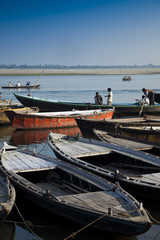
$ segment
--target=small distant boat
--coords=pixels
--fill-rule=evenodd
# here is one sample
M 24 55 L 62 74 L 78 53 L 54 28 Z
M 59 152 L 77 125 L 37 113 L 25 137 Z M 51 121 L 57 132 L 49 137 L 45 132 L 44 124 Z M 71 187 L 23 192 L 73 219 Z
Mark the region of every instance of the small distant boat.
M 60 128 L 77 126 L 77 124 L 75 120 L 75 118 L 96 119 L 111 119 L 114 113 L 114 108 L 110 109 L 102 110 L 101 109 L 93 110 L 79 110 L 59 112 L 47 112 L 41 113 L 43 112 L 35 113 L 27 113 L 12 111 L 5 111 L 6 114 L 10 120 L 12 125 L 12 127 L 19 129 L 39 129 L 56 128 Z
M 123 81 L 128 81 L 132 80 L 131 76 L 125 76 L 121 79 L 123 79 Z
M 85 170 L 58 159 L 54 159 L 37 153 L 10 146 L 5 143 L 1 150 L 1 156 L 0 165 L 2 170 L 10 179 L 18 190 L 22 193 L 24 197 L 40 207 L 52 213 L 83 226 L 90 224 L 91 227 L 104 231 L 108 231 L 128 235 L 137 235 L 146 232 L 151 226 L 151 222 L 143 206 L 134 198 L 120 187 L 118 184 L 116 185 Z
M 1 173 L 0 174 L 0 221 L 2 221 L 8 216 L 11 211 L 13 207 L 15 202 L 16 194 L 14 186 L 10 183 L 10 181 L 7 176 L 6 176 Z M 1 170 L 1 166 L 0 168 Z
M 160 157 L 140 151 L 129 148 L 115 144 L 113 144 L 96 140 L 83 138 L 79 137 L 72 137 L 58 134 L 50 132 L 48 136 L 48 142 L 51 148 L 54 152 L 57 157 L 64 160 L 69 163 L 71 163 L 92 172 L 113 182 L 119 181 L 122 187 L 128 192 L 137 196 L 160 200 Z
M 1 86 L 2 89 L 17 89 L 24 88 L 28 89 L 35 88 L 39 88 L 40 86 L 40 84 L 35 84 L 37 85 L 19 85 L 21 86 L 13 85 L 14 86 L 10 85 L 12 86 L 7 85 L 5 86 Z

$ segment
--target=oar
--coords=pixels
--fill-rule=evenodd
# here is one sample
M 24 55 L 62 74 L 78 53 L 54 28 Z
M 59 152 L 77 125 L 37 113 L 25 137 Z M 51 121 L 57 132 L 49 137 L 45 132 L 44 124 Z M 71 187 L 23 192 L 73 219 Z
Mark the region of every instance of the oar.
M 29 96 L 30 96 L 36 85 L 40 79 L 40 78 L 44 72 L 43 70 L 41 74 L 39 77 L 36 82 L 31 91 L 28 95 Z
M 144 103 L 143 101 L 141 109 L 139 113 L 139 117 L 140 117 L 144 107 Z

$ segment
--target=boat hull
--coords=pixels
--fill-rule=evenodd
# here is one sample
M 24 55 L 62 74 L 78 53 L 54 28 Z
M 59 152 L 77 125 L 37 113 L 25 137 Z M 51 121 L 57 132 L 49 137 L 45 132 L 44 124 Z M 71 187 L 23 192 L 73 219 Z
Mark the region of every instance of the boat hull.
M 14 186 L 10 183 L 6 176 L 2 174 L 0 174 L 0 195 L 1 199 L 0 204 L 0 221 L 4 220 L 9 214 L 11 211 L 13 207 L 15 202 L 16 194 Z
M 156 122 L 157 123 L 147 122 L 143 122 L 143 121 L 132 123 L 122 123 L 122 121 L 117 122 L 117 123 L 113 121 L 97 120 L 81 119 L 76 119 L 77 124 L 79 128 L 81 131 L 83 137 L 92 138 L 96 138 L 95 133 L 94 135 L 93 129 L 102 130 L 102 131 L 111 132 L 124 136 L 132 137 L 136 139 L 137 138 L 138 139 L 145 140 L 153 142 L 160 142 L 160 136 L 159 131 L 151 130 L 146 130 L 130 128 L 128 127 L 135 126 L 142 126 L 140 127 L 148 126 L 152 127 L 153 126 L 159 126 L 160 128 L 160 123 Z
M 12 127 L 19 129 L 38 129 L 57 128 L 72 127 L 77 126 L 77 124 L 75 120 L 75 117 L 89 119 L 110 119 L 113 117 L 114 109 L 109 109 L 105 111 L 95 112 L 97 111 L 89 112 L 87 113 L 89 114 L 83 114 L 79 112 L 77 115 L 73 113 L 74 114 L 63 115 L 63 112 L 57 116 L 54 114 L 47 115 L 39 113 L 37 114 L 27 114 L 19 113 L 11 111 L 7 111 L 5 112 L 12 124 Z
M 134 128 L 121 127 L 118 132 L 121 136 L 122 135 L 130 137 L 135 138 L 142 140 L 150 141 L 151 142 L 160 143 L 160 130 L 156 131 L 156 130 L 149 129 L 151 130 L 146 130 L 142 128 L 136 128 L 132 127 Z
M 6 115 L 6 111 L 13 112 L 37 112 L 40 110 L 36 107 L 31 107 L 33 108 L 26 107 L 22 107 L 24 106 L 18 107 L 18 106 L 16 107 L 5 107 L 2 109 L 0 109 L 0 125 L 11 125 L 12 120 Z
M 114 116 L 126 116 L 124 115 L 131 116 L 137 116 L 137 118 L 140 114 L 141 116 L 145 114 L 160 115 L 160 105 L 144 106 L 143 107 L 139 105 L 130 104 L 126 105 L 120 105 L 116 104 L 111 106 L 105 105 L 107 104 L 101 105 L 97 105 L 93 103 L 83 103 L 64 101 L 49 100 L 42 98 L 38 98 L 30 96 L 25 96 L 14 93 L 15 97 L 25 106 L 29 106 L 29 107 L 33 106 L 37 106 L 40 110 L 42 112 L 49 112 L 68 111 L 72 111 L 73 109 L 80 110 L 102 109 L 105 109 L 115 107 L 115 111 Z
M 25 87 L 25 89 L 38 88 L 40 87 L 40 84 L 36 84 L 38 85 L 30 85 L 16 86 L 1 86 L 2 89 L 20 89 L 20 88 L 24 89 Z

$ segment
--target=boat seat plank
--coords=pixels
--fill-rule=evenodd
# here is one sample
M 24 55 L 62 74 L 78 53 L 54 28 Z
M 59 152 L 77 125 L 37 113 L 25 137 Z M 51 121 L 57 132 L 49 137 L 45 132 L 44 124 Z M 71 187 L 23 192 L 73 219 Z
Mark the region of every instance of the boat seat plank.
M 125 154 L 127 156 L 139 159 L 145 163 L 151 163 L 155 166 L 160 166 L 160 164 L 159 157 L 158 157 L 154 155 L 145 153 L 145 152 L 134 150 L 134 149 L 121 146 L 105 142 L 98 142 L 98 140 L 96 144 L 99 146 L 100 145 L 104 145 L 104 147 L 109 148 L 111 151 L 116 152 L 121 154 Z M 85 142 L 88 140 L 84 139 L 79 139 L 80 142 L 85 141 Z
M 160 166 L 160 164 L 159 157 L 149 154 L 129 148 L 123 146 L 112 144 L 110 143 L 97 141 L 96 144 L 91 144 L 95 142 L 93 140 L 91 143 L 86 141 L 89 139 L 84 139 L 79 138 L 79 141 L 70 141 L 63 139 L 63 141 L 60 141 L 56 142 L 57 147 L 63 151 L 67 154 L 73 157 L 77 157 L 90 156 L 95 156 L 100 154 L 104 155 L 108 153 L 108 155 L 111 151 L 116 152 L 121 154 L 125 154 L 125 155 L 130 157 L 139 159 L 145 163 L 151 163 L 155 166 Z M 72 148 L 71 146 L 72 144 Z
M 69 142 L 64 140 L 62 143 L 62 141 L 57 143 L 58 148 L 65 152 L 65 153 L 74 156 L 72 157 L 77 157 L 88 156 L 88 154 L 93 156 L 94 155 L 100 154 L 103 155 L 110 153 L 110 150 L 108 148 L 104 147 L 97 146 L 97 148 L 95 145 L 83 143 L 82 142 L 78 142 L 72 141 L 74 142 Z
M 152 149 L 153 146 L 151 145 L 138 142 L 124 139 L 116 138 L 115 138 L 111 136 L 104 135 L 103 138 L 108 142 L 114 144 L 116 144 L 127 147 L 128 148 L 130 148 L 138 150 L 145 150 Z
M 76 194 L 63 196 L 59 196 L 58 199 L 62 201 L 65 201 L 71 204 L 77 204 L 85 208 L 87 203 L 87 208 L 91 208 L 100 211 L 107 212 L 108 210 L 108 208 L 114 208 L 113 211 L 116 212 L 120 212 L 118 211 L 124 212 L 128 212 L 131 208 L 130 209 L 128 208 L 125 199 L 124 201 L 120 201 L 109 195 L 106 198 L 106 192 L 108 191 L 105 191 L 105 193 L 100 191 L 101 192 L 93 192 Z M 115 194 L 113 191 L 113 195 Z
M 6 152 L 8 153 L 4 155 L 5 163 L 4 163 L 8 170 L 11 170 L 15 172 L 32 171 L 39 170 L 43 170 L 52 169 L 56 167 L 55 163 L 54 163 L 51 161 L 46 161 L 41 158 L 34 156 L 29 155 L 24 153 L 20 153 L 12 151 L 13 152 Z
M 160 173 L 155 173 L 151 174 L 144 174 L 142 180 L 143 182 L 143 180 L 148 182 L 152 184 L 153 182 L 153 184 L 157 184 L 160 185 Z

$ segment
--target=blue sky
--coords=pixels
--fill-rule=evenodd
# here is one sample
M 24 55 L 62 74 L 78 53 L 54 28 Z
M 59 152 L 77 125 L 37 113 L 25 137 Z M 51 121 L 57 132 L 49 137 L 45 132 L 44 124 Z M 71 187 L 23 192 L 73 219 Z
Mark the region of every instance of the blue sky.
M 19 64 L 35 65 L 40 64 L 69 65 L 103 65 L 107 66 L 114 65 L 140 65 L 149 64 L 160 65 L 160 0 L 44 0 L 6 0 L 0 2 L 0 27 L 1 31 L 0 40 L 0 64 Z

